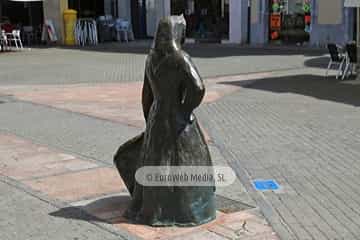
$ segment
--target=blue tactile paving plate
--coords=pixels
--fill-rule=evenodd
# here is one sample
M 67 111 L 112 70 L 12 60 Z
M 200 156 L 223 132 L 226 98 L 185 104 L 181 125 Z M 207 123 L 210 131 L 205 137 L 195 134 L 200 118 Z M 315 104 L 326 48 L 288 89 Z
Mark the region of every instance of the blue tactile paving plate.
M 255 180 L 254 179 L 253 184 L 256 190 L 261 191 L 278 190 L 280 188 L 278 183 L 274 180 Z

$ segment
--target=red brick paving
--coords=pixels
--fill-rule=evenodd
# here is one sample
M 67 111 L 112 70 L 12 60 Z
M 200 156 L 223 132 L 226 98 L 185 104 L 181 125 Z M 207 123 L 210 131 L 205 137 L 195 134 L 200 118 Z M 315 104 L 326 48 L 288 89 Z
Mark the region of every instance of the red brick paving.
M 53 176 L 32 180 L 28 180 L 23 183 L 38 191 L 45 193 L 51 197 L 68 202 L 92 198 L 106 194 L 119 193 L 117 192 L 126 191 L 126 188 L 119 175 L 115 169 L 111 168 L 98 168 L 94 169 L 91 169 L 84 171 Z

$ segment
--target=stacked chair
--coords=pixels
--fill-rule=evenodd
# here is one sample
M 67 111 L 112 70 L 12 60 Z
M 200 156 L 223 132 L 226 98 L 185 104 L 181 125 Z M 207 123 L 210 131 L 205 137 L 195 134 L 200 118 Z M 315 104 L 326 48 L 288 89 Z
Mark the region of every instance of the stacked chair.
M 11 45 L 12 45 L 16 47 L 16 49 L 23 49 L 23 46 L 22 41 L 20 35 L 20 30 L 14 30 L 10 33 L 5 34 L 7 35 L 7 40 L 10 46 Z
M 0 39 L 0 45 L 1 51 L 9 50 L 7 49 L 9 48 L 8 45 L 7 36 L 4 30 L 1 30 Z
M 75 39 L 77 44 L 82 46 L 89 45 L 96 45 L 98 44 L 98 40 L 97 25 L 95 20 L 90 18 L 81 18 L 83 19 L 78 19 L 75 28 Z
M 338 66 L 336 78 L 337 80 L 342 73 L 342 69 L 346 59 L 340 51 L 340 47 L 338 45 L 331 43 L 330 42 L 327 46 L 330 55 L 330 59 L 326 72 L 326 78 L 328 75 L 328 73 L 330 69 L 331 69 L 333 65 L 337 65 Z
M 2 31 L 1 29 L 0 40 L 1 51 L 8 50 L 12 49 L 11 48 L 11 47 L 15 47 L 17 50 L 22 49 L 23 49 L 23 46 L 20 34 L 20 30 L 11 28 L 10 30 L 8 27 L 4 27 L 4 28 Z
M 350 43 L 345 45 L 345 47 L 341 47 L 333 43 L 329 43 L 327 46 L 329 51 L 330 57 L 330 61 L 327 68 L 326 73 L 326 77 L 328 76 L 328 72 L 334 64 L 338 66 L 336 78 L 337 80 L 341 75 L 341 79 L 343 80 L 348 77 L 352 75 L 357 62 L 357 47 L 355 43 Z
M 357 48 L 356 44 L 350 43 L 352 44 L 346 44 L 345 49 L 346 49 L 345 64 L 345 69 L 343 72 L 342 76 L 342 80 L 343 80 L 347 77 L 351 76 L 352 75 L 357 62 Z

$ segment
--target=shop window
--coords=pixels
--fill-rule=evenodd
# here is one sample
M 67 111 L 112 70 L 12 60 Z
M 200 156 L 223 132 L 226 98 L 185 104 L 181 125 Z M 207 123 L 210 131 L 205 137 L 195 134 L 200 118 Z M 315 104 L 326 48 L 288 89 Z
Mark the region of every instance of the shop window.
M 310 32 L 311 28 L 311 0 L 270 0 L 270 13 L 269 26 L 270 40 L 276 42 L 288 42 L 299 43 L 301 44 L 309 41 Z

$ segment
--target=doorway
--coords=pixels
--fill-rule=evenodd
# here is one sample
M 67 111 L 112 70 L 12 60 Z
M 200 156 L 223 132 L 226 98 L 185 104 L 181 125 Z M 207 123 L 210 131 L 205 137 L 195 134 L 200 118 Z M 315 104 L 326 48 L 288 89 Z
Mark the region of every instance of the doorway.
M 187 24 L 187 37 L 193 38 L 199 42 L 221 42 L 221 39 L 227 39 L 229 36 L 229 0 L 171 0 L 171 15 L 178 15 L 183 14 L 186 20 Z
M 146 0 L 131 0 L 131 12 L 132 26 L 135 38 L 145 38 L 147 37 L 146 20 Z

